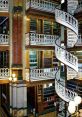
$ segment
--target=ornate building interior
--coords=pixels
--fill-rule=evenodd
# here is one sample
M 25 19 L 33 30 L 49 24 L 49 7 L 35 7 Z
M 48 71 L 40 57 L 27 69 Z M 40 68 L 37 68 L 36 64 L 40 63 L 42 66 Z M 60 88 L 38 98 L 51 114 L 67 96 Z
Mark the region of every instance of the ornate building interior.
M 82 0 L 0 0 L 0 117 L 58 117 L 82 117 L 82 59 Z

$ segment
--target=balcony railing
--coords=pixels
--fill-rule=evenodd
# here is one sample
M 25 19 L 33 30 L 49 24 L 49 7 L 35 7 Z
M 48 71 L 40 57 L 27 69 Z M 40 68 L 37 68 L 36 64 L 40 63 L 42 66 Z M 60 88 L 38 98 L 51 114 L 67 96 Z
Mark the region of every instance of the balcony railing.
M 26 10 L 30 8 L 30 7 L 34 9 L 36 9 L 42 11 L 49 12 L 50 13 L 54 13 L 55 8 L 57 4 L 55 4 L 55 3 L 44 0 L 26 0 Z
M 9 1 L 7 0 L 0 0 L 0 12 L 7 12 L 9 8 Z
M 42 69 L 29 69 L 31 70 L 26 69 L 26 80 L 34 81 L 38 81 L 45 80 L 55 79 L 55 73 L 57 72 L 58 68 L 46 68 Z
M 0 45 L 9 45 L 9 35 L 4 34 L 0 34 Z
M 82 35 L 79 35 L 78 38 L 77 42 L 75 46 L 82 46 Z
M 59 36 L 53 35 L 40 34 L 34 33 L 30 33 L 26 34 L 26 45 L 35 45 L 48 46 L 54 46 L 55 44 L 55 39 Z
M 6 79 L 4 78 L 9 78 L 10 74 L 10 72 L 9 68 L 0 68 L 0 78 Z

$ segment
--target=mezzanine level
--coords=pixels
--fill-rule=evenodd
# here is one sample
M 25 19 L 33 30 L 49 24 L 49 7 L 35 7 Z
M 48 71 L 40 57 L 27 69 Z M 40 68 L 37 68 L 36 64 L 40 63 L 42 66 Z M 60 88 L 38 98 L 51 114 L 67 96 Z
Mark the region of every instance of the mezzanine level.
M 28 10 L 30 8 L 42 11 L 50 13 L 54 13 L 55 7 L 58 5 L 53 2 L 44 0 L 26 0 L 26 10 Z
M 0 0 L 0 12 L 8 12 L 9 6 L 9 0 Z
M 40 34 L 32 32 L 28 33 L 26 35 L 26 46 L 29 45 L 34 45 L 39 46 L 37 45 L 42 46 L 54 46 L 55 44 L 55 39 L 59 37 L 55 35 L 54 35 Z
M 43 68 L 41 69 L 26 69 L 25 76 L 26 74 L 26 80 L 29 81 L 37 81 L 46 80 L 50 80 L 55 79 L 55 73 L 57 72 L 58 68 Z
M 0 45 L 9 45 L 9 35 L 5 34 L 0 34 Z

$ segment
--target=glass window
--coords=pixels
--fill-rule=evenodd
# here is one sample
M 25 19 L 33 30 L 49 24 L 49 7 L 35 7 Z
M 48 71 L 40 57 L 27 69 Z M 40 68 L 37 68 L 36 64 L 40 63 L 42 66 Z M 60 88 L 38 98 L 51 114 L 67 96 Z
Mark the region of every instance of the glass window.
M 37 68 L 37 52 L 35 51 L 30 51 L 30 68 Z
M 9 52 L 7 51 L 0 51 L 0 68 L 9 67 Z
M 50 21 L 46 20 L 44 20 L 44 34 L 51 34 L 52 32 L 52 26 Z
M 60 34 L 60 27 L 58 23 L 54 22 L 52 26 L 53 28 L 53 34 Z
M 37 29 L 37 20 L 35 19 L 30 19 L 30 31 L 35 31 L 36 33 Z

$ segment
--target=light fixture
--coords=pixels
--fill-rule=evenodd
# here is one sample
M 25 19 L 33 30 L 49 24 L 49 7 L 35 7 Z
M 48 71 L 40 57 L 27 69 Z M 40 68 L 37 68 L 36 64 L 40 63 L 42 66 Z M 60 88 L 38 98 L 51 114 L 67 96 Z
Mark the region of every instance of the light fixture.
M 70 101 L 69 104 L 69 106 L 74 107 L 72 106 L 76 106 L 74 101 Z
M 12 74 L 13 79 L 16 75 L 14 74 Z
M 12 77 L 9 77 L 9 81 L 12 81 Z
M 80 96 L 76 96 L 74 99 L 75 104 L 76 106 L 81 103 L 81 97 Z
M 69 105 L 68 108 L 69 113 L 73 114 L 74 112 L 75 114 L 76 107 L 74 106 Z
M 15 76 L 13 79 L 13 82 L 16 82 L 17 80 L 17 78 Z
M 61 4 L 63 4 L 65 1 L 66 0 L 61 0 Z

